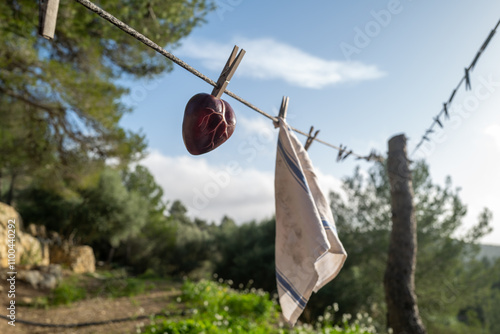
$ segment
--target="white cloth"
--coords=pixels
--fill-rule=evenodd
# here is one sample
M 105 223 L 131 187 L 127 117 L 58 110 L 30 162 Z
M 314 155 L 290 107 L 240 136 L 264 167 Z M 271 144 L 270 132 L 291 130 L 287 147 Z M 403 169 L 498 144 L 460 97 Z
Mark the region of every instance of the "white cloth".
M 347 254 L 338 237 L 332 213 L 328 202 L 318 186 L 318 181 L 311 162 L 306 151 L 283 119 L 280 119 L 275 176 L 276 228 L 276 246 L 275 255 L 277 284 L 280 303 L 284 317 L 293 326 L 307 304 L 312 291 L 316 292 L 331 280 L 336 277 L 346 260 Z

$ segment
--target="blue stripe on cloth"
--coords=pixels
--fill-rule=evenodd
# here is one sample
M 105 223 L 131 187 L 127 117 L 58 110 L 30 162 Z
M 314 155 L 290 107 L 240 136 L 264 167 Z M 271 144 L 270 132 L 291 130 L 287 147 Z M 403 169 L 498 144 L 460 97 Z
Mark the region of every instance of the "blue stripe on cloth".
M 278 139 L 278 148 L 284 159 L 286 165 L 299 184 L 305 191 L 309 193 L 309 188 L 306 181 L 305 177 L 300 168 L 294 160 L 290 156 L 285 150 L 282 144 L 280 139 Z
M 306 299 L 301 295 L 296 290 L 293 286 L 280 271 L 276 267 L 276 275 L 278 283 L 295 302 L 301 309 L 304 309 L 306 305 L 308 300 Z
M 337 229 L 335 225 L 330 224 L 326 219 L 322 218 L 321 217 L 323 226 L 325 229 L 326 230 L 331 230 L 335 232 L 333 233 L 337 233 Z

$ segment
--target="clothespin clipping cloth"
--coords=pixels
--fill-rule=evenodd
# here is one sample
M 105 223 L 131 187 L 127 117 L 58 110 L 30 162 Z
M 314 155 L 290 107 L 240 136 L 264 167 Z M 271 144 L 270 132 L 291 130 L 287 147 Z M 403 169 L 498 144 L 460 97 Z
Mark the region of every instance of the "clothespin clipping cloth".
M 45 38 L 49 39 L 53 39 L 55 31 L 57 19 L 58 10 L 59 6 L 59 0 L 39 0 L 39 34 Z
M 284 120 L 285 119 L 287 114 L 289 101 L 289 97 L 285 96 L 283 96 L 279 112 L 278 116 L 278 120 L 280 118 Z M 277 128 L 279 127 L 279 122 L 274 122 L 274 127 Z

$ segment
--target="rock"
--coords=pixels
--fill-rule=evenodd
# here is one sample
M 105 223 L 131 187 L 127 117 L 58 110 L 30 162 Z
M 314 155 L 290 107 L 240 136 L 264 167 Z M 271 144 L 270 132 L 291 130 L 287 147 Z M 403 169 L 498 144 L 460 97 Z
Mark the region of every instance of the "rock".
M 53 276 L 51 275 L 44 275 L 44 279 L 39 282 L 39 288 L 44 289 L 53 289 L 57 286 L 59 281 Z
M 49 266 L 45 267 L 43 267 L 44 271 L 45 272 L 52 275 L 58 279 L 58 280 L 62 279 L 63 275 L 63 271 L 61 265 L 57 264 L 50 264 Z
M 8 244 L 7 246 L 8 224 L 9 220 L 15 223 L 15 265 L 21 265 L 47 266 L 52 263 L 66 265 L 76 273 L 91 273 L 95 272 L 95 257 L 91 246 L 72 246 L 69 242 L 62 239 L 57 233 L 53 232 L 47 233 L 45 226 L 38 226 L 31 223 L 28 227 L 29 234 L 22 231 L 22 221 L 20 215 L 10 206 L 0 202 L 0 267 L 8 267 Z M 38 286 L 40 282 L 36 280 L 34 274 L 28 274 L 31 283 Z M 53 280 L 49 278 L 45 284 L 49 287 L 53 285 Z M 46 239 L 48 234 L 51 239 Z
M 76 273 L 91 273 L 95 272 L 95 258 L 93 250 L 90 246 L 77 246 L 71 248 L 70 256 L 71 260 L 70 268 Z
M 18 263 L 25 264 L 40 265 L 44 266 L 49 265 L 50 261 L 49 252 L 49 245 L 34 237 L 27 233 L 18 233 L 18 237 L 16 247 L 16 252 L 18 255 Z
M 36 270 L 20 270 L 18 273 L 17 277 L 18 279 L 26 282 L 31 284 L 33 288 L 38 288 L 40 283 L 44 278 L 40 271 Z
M 43 279 L 43 280 L 39 282 L 39 288 L 46 289 L 54 289 L 62 279 L 63 275 L 63 273 L 61 265 L 55 264 L 50 264 L 49 266 L 45 266 L 40 268 L 40 272 L 42 273 Z
M 53 245 L 50 249 L 50 263 L 56 263 L 66 265 L 73 271 L 76 273 L 91 273 L 95 272 L 95 258 L 93 250 L 90 246 L 71 246 L 66 242 L 64 242 L 60 245 Z
M 0 267 L 8 267 L 8 250 L 7 243 L 8 239 L 7 236 L 8 228 L 8 224 L 9 220 L 14 221 L 16 226 L 16 240 L 20 231 L 20 227 L 21 222 L 19 214 L 14 210 L 14 208 L 6 204 L 0 202 Z
M 19 303 L 20 305 L 24 305 L 28 306 L 34 304 L 34 299 L 30 297 L 24 296 L 20 298 Z
M 49 248 L 47 244 L 42 242 L 29 234 L 22 231 L 22 221 L 20 216 L 14 208 L 4 203 L 0 203 L 0 267 L 8 267 L 8 251 L 7 238 L 9 227 L 8 228 L 9 222 L 16 227 L 9 229 L 15 231 L 15 265 L 23 264 L 44 265 L 49 265 Z
M 70 262 L 70 246 L 68 242 L 54 242 L 50 247 L 50 263 L 57 264 L 64 264 L 69 266 Z
M 56 265 L 52 264 L 48 266 L 42 266 L 35 269 L 28 269 L 30 270 L 20 269 L 18 272 L 17 278 L 21 280 L 31 284 L 35 289 L 54 289 L 62 279 L 62 269 L 61 265 Z
M 47 237 L 46 227 L 43 225 L 41 225 L 29 224 L 27 230 L 28 233 L 35 237 L 43 239 L 46 239 Z

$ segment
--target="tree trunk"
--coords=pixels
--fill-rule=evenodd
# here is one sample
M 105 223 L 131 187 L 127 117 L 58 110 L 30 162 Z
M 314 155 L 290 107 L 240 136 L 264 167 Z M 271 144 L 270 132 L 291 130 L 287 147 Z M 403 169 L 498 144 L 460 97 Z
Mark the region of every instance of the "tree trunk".
M 419 314 L 415 292 L 414 275 L 416 264 L 417 241 L 416 236 L 416 221 L 413 203 L 413 192 L 411 174 L 406 149 L 406 137 L 402 134 L 389 139 L 389 149 L 387 166 L 391 189 L 392 229 L 390 240 L 387 266 L 384 278 L 384 284 L 387 307 L 387 315 L 388 327 L 393 329 L 394 334 L 425 334 L 426 331 Z
M 13 200 L 14 192 L 14 187 L 16 178 L 16 174 L 14 172 L 12 175 L 10 184 L 6 199 L 5 203 L 9 205 L 11 205 Z

